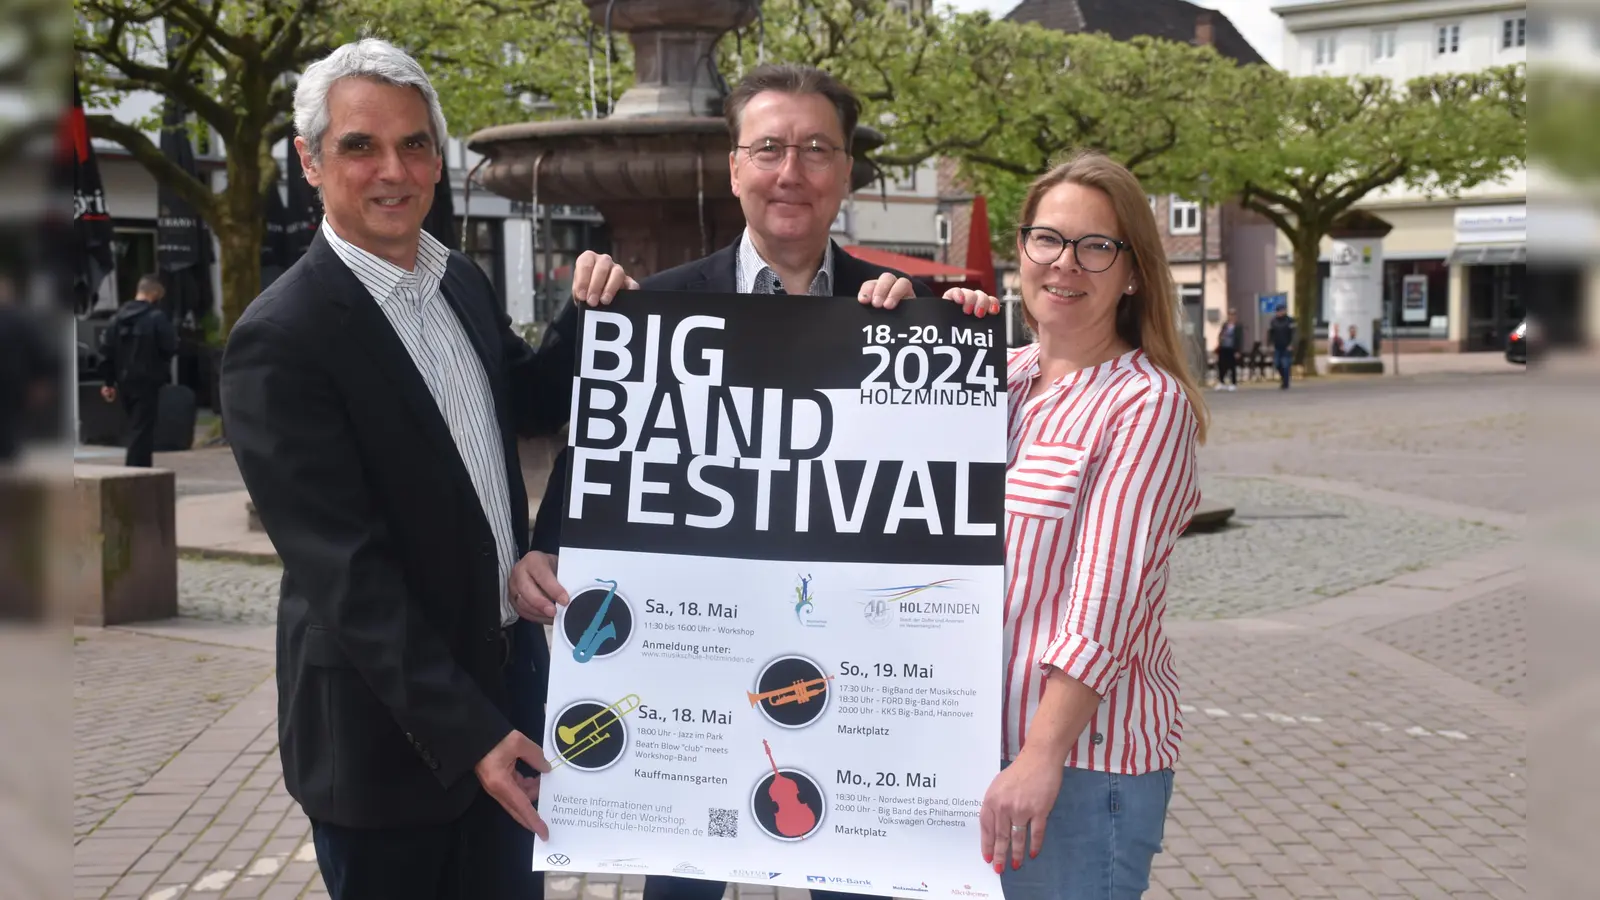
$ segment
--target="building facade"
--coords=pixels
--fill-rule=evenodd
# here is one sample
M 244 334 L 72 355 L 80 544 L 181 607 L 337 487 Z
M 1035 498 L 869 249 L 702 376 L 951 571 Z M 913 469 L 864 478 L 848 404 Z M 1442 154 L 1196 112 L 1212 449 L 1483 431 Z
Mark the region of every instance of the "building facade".
M 1388 329 L 1409 350 L 1499 350 L 1526 313 L 1528 292 L 1527 253 L 1527 173 L 1519 168 L 1500 180 L 1445 197 L 1393 185 L 1370 195 L 1356 206 L 1387 221 L 1394 228 L 1383 241 L 1383 293 Z M 1525 63 L 1531 35 L 1525 3 L 1488 0 L 1308 0 L 1273 8 L 1285 26 L 1284 64 L 1290 75 L 1381 75 L 1399 85 L 1414 77 Z M 1279 281 L 1292 293 L 1293 254 L 1287 242 L 1279 238 Z M 1330 245 L 1325 239 L 1319 263 L 1322 285 L 1328 276 Z M 1327 323 L 1319 297 L 1318 336 L 1325 339 Z M 1409 290 L 1414 312 L 1406 316 L 1402 296 Z

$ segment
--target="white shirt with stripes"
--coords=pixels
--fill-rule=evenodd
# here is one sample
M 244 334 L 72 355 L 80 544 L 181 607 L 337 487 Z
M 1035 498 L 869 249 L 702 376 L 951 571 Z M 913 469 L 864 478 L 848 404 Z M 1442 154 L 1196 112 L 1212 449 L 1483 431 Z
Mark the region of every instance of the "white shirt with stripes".
M 747 227 L 743 233 L 736 257 L 736 289 L 739 294 L 774 294 L 781 290 L 792 295 L 796 292 L 786 290 L 777 274 L 766 262 L 755 247 Z M 830 240 L 825 250 L 822 264 L 805 293 L 812 296 L 833 296 L 833 264 L 832 241 Z
M 458 317 L 442 295 L 441 287 L 450 252 L 434 236 L 422 231 L 414 271 L 407 271 L 340 238 L 325 218 L 321 229 L 336 254 L 369 291 L 402 342 L 430 392 L 450 432 L 493 533 L 499 565 L 501 624 L 510 625 L 518 616 L 508 597 L 509 577 L 516 555 L 505 455 L 492 392 L 482 362 Z
M 1180 745 L 1179 683 L 1163 626 L 1171 550 L 1199 503 L 1196 452 L 1198 422 L 1179 381 L 1136 349 L 1103 364 L 1066 375 L 1030 401 L 1027 396 L 1039 372 L 1037 343 L 1011 351 L 1008 363 L 1008 461 L 1006 495 L 1007 588 L 1004 612 L 1003 758 L 1014 759 L 1024 744 L 1047 677 L 1057 668 L 1102 695 L 1101 706 L 1066 759 L 1069 767 L 1133 775 L 1164 769 L 1176 763 Z

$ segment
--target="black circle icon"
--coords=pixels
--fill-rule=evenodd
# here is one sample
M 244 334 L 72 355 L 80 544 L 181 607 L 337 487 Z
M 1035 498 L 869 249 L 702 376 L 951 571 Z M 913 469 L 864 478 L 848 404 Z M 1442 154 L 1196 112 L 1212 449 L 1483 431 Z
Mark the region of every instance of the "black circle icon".
M 830 695 L 829 680 L 818 663 L 801 656 L 784 656 L 769 662 L 758 676 L 755 689 L 747 694 L 752 706 L 758 707 L 766 718 L 774 724 L 786 728 L 801 728 L 816 722 L 826 710 Z
M 631 606 L 616 588 L 616 582 L 607 580 L 599 580 L 597 585 L 580 591 L 572 597 L 562 617 L 561 633 L 572 648 L 575 661 L 582 663 L 615 655 L 626 645 L 632 633 L 634 620 Z
M 806 773 L 791 767 L 778 766 L 775 772 L 770 769 L 757 783 L 751 795 L 751 811 L 756 824 L 765 834 L 780 841 L 793 842 L 802 841 L 816 833 L 822 826 L 826 811 L 824 798 L 818 782 Z
M 570 704 L 556 716 L 553 731 L 555 753 L 569 766 L 584 771 L 599 771 L 614 765 L 622 756 L 628 743 L 628 733 L 623 717 L 628 710 L 620 703 L 608 706 L 602 702 L 585 700 Z

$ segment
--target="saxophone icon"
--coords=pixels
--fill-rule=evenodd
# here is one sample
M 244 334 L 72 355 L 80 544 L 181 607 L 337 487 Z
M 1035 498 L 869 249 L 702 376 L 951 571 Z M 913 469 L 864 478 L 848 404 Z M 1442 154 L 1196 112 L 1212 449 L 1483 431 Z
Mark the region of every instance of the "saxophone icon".
M 605 658 L 619 651 L 627 642 L 631 634 L 633 615 L 627 600 L 618 592 L 618 583 L 614 580 L 596 579 L 596 583 L 606 588 L 590 588 L 580 592 L 572 598 L 562 618 L 562 632 L 572 647 L 573 659 L 579 663 L 586 663 L 597 658 Z

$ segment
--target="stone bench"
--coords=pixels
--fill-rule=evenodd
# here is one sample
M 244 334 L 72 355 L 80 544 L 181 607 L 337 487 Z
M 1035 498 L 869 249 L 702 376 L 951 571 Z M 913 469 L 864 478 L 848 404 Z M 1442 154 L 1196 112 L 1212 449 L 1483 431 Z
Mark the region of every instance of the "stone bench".
M 74 612 L 75 624 L 94 627 L 171 618 L 177 616 L 178 580 L 175 502 L 175 473 L 169 470 L 78 464 L 74 468 L 74 494 L 81 523 L 79 555 L 87 570 Z

